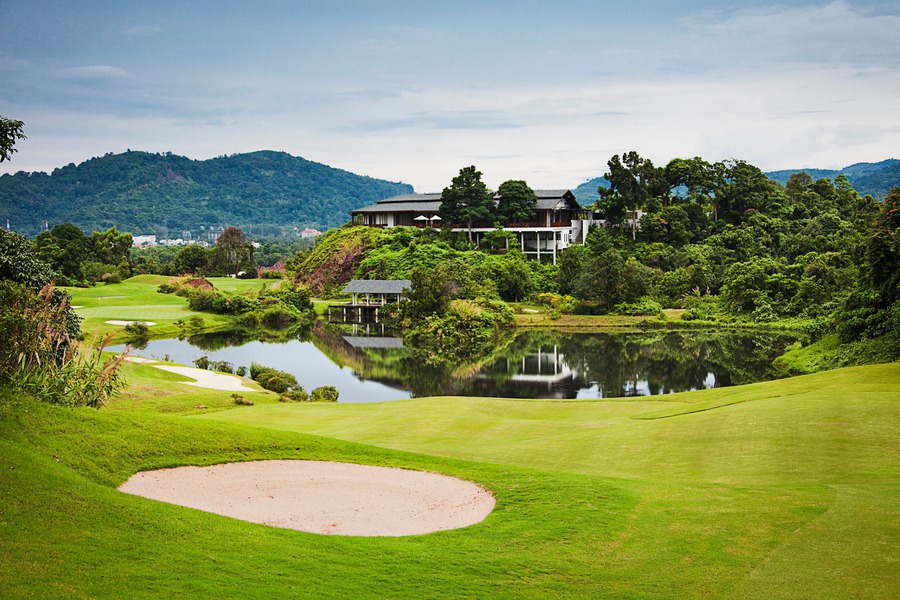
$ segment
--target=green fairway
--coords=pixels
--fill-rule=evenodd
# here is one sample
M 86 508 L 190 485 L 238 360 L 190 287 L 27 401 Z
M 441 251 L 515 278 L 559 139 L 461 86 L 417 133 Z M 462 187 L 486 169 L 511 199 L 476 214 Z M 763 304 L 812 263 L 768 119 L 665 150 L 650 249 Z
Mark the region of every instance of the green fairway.
M 156 291 L 158 286 L 178 278 L 154 275 L 140 275 L 118 284 L 105 284 L 87 288 L 66 288 L 78 315 L 84 318 L 82 330 L 103 333 L 120 333 L 123 325 L 110 325 L 106 321 L 149 321 L 155 323 L 150 329 L 151 337 L 175 337 L 179 332 L 174 322 L 192 317 L 201 317 L 208 327 L 216 328 L 228 324 L 230 319 L 221 315 L 191 311 L 185 298 L 174 294 L 161 294 Z M 243 291 L 258 290 L 267 285 L 272 285 L 272 280 L 242 280 L 224 277 L 208 279 L 218 289 L 225 291 Z
M 897 435 L 900 364 L 865 367 L 749 386 L 648 399 L 580 402 L 526 401 L 479 398 L 433 398 L 372 405 L 282 404 L 269 392 L 251 393 L 256 406 L 236 408 L 230 394 L 184 386 L 182 377 L 143 365 L 127 364 L 128 391 L 104 410 L 66 409 L 35 403 L 0 390 L 0 598 L 160 597 L 509 598 L 892 598 L 898 596 L 898 464 Z M 498 506 L 484 522 L 462 529 L 401 538 L 348 538 L 277 529 L 121 494 L 114 488 L 136 471 L 150 468 L 270 458 L 326 459 L 436 471 L 478 482 L 494 492 Z

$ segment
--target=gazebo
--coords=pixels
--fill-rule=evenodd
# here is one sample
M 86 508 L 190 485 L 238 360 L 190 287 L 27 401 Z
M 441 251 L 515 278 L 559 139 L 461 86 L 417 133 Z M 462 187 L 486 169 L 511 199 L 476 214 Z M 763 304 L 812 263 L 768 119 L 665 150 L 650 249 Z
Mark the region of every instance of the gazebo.
M 389 302 L 400 302 L 404 291 L 411 286 L 411 280 L 351 280 L 341 292 L 352 295 L 352 302 L 341 305 L 346 321 L 347 309 L 358 311 L 360 321 L 362 321 L 364 312 L 374 308 L 374 315 L 377 321 L 379 307 Z

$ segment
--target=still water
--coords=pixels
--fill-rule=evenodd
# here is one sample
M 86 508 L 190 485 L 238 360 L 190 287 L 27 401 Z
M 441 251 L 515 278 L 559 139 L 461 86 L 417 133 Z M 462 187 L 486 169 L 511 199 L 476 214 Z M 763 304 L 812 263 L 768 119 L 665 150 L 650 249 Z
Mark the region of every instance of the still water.
M 183 339 L 153 340 L 132 354 L 191 365 L 199 356 L 247 367 L 254 362 L 292 373 L 307 391 L 323 385 L 333 385 L 339 390 L 341 402 L 378 402 L 433 395 L 458 395 L 570 399 L 652 395 L 749 383 L 778 377 L 770 364 L 798 337 L 775 332 L 677 331 L 622 332 L 523 331 L 516 334 L 478 368 L 460 370 L 422 363 L 401 340 L 376 327 L 344 326 L 320 323 L 309 329 L 265 341 L 241 331 L 198 335 Z

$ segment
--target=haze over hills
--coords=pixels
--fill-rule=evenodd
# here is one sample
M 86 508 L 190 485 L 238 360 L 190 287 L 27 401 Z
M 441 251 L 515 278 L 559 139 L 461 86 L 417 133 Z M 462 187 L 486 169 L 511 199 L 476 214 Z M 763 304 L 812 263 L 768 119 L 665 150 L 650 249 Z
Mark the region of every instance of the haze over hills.
M 869 194 L 879 199 L 885 197 L 892 187 L 900 185 L 900 159 L 888 159 L 875 163 L 857 163 L 839 170 L 816 169 L 810 168 L 773 171 L 764 173 L 770 178 L 779 182 L 784 186 L 792 174 L 806 171 L 813 179 L 828 178 L 833 179 L 840 174 L 846 175 L 851 184 L 858 193 L 863 196 Z M 599 186 L 608 187 L 608 182 L 601 176 L 587 181 L 572 190 L 579 202 L 584 206 L 588 206 L 598 199 L 599 195 L 597 191 Z
M 413 186 L 359 175 L 281 152 L 264 151 L 198 160 L 176 155 L 129 151 L 121 154 L 110 154 L 56 169 L 50 174 L 39 172 L 0 176 L 0 218 L 4 227 L 8 218 L 13 230 L 31 237 L 39 233 L 46 219 L 51 228 L 57 224 L 71 222 L 86 232 L 105 230 L 112 227 L 135 234 L 155 234 L 165 237 L 181 237 L 183 231 L 191 231 L 195 238 L 212 227 L 238 226 L 253 234 L 272 235 L 309 227 L 323 230 L 343 224 L 349 219 L 348 211 L 394 195 L 413 192 Z

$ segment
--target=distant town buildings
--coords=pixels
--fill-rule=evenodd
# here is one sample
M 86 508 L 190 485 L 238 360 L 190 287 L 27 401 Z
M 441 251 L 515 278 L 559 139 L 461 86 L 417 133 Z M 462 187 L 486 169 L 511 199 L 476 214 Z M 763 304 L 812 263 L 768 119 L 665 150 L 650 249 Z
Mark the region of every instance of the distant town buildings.
M 322 232 L 316 229 L 310 228 L 306 228 L 300 234 L 302 239 L 306 239 L 318 237 L 318 236 L 322 235 Z

